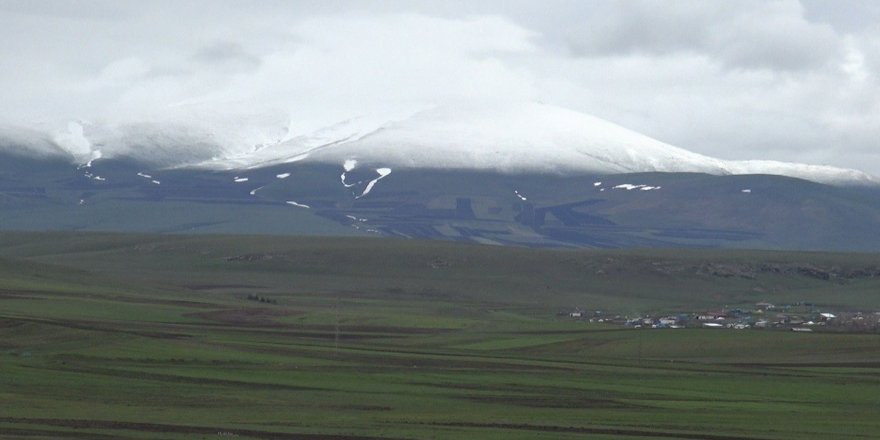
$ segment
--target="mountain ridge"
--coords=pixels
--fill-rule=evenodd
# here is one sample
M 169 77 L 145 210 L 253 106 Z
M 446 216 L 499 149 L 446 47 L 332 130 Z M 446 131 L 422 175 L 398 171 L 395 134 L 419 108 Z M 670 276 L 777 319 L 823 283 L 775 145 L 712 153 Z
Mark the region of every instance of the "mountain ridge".
M 811 250 L 876 251 L 880 248 L 880 188 L 869 186 L 832 186 L 784 176 L 756 175 L 717 176 L 703 173 L 646 173 L 603 175 L 505 174 L 490 170 L 439 170 L 384 167 L 380 164 L 350 160 L 342 164 L 302 161 L 247 170 L 217 170 L 186 168 L 151 168 L 130 159 L 101 158 L 81 167 L 57 157 L 50 160 L 18 157 L 0 152 L 0 230 L 76 230 L 133 232 L 283 235 L 362 235 L 429 239 L 533 247 L 619 248 L 644 247 L 706 247 Z

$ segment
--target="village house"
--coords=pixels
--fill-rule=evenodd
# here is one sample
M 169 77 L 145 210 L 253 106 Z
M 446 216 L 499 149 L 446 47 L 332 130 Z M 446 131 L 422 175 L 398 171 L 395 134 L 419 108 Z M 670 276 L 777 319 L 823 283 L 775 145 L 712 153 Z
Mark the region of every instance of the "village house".
M 755 305 L 756 311 L 765 311 L 774 310 L 777 308 L 774 304 L 766 302 L 760 302 Z
M 663 317 L 658 320 L 658 324 L 665 326 L 672 326 L 678 324 L 679 321 L 677 317 Z
M 728 317 L 724 314 L 719 312 L 704 312 L 706 313 L 699 314 L 696 318 L 700 321 L 711 321 L 724 320 Z

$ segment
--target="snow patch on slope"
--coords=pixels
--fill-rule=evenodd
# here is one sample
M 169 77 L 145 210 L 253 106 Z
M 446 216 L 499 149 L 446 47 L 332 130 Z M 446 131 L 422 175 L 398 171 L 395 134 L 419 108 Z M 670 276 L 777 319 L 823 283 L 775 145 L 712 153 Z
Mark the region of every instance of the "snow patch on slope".
M 351 171 L 354 170 L 357 164 L 357 160 L 351 159 L 346 159 L 343 165 L 344 172 L 340 175 L 340 179 L 342 184 L 345 188 L 355 187 L 356 183 L 350 184 L 346 182 L 346 174 Z
M 380 180 L 391 174 L 392 169 L 388 168 L 380 168 L 375 170 L 380 176 L 374 179 L 369 182 L 361 195 L 356 197 L 356 199 L 360 199 L 370 193 L 376 183 Z
M 643 191 L 649 191 L 662 189 L 662 186 L 654 186 L 643 184 L 621 184 L 613 187 L 612 189 L 623 189 L 629 191 L 637 189 Z

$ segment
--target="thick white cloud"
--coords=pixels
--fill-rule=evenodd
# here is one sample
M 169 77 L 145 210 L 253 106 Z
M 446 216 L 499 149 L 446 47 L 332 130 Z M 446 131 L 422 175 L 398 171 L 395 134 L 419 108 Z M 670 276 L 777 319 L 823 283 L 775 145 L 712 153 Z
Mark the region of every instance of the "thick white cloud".
M 784 2 L 745 1 L 724 3 L 689 0 L 671 2 L 659 0 L 633 0 L 626 2 L 609 2 L 583 15 L 583 25 L 566 30 L 564 34 L 574 53 L 582 56 L 644 54 L 659 56 L 679 53 L 708 54 L 716 61 L 733 68 L 769 68 L 798 69 L 821 63 L 834 54 L 833 47 L 837 38 L 827 25 L 810 24 L 802 18 L 799 2 Z
M 3 138 L 20 140 L 26 131 L 32 139 L 72 141 L 71 120 L 83 128 L 85 137 L 102 148 L 128 152 L 189 150 L 194 159 L 230 151 L 245 152 L 260 144 L 299 134 L 349 117 L 405 114 L 426 105 L 458 100 L 538 100 L 594 114 L 689 150 L 730 159 L 772 159 L 854 167 L 880 175 L 880 96 L 877 76 L 880 68 L 880 10 L 867 2 L 834 4 L 788 0 L 724 2 L 688 1 L 466 1 L 422 2 L 366 1 L 343 3 L 316 1 L 268 1 L 259 3 L 226 1 L 127 3 L 97 0 L 72 2 L 0 2 L 0 24 L 5 32 L 0 54 L 0 124 L 21 128 Z

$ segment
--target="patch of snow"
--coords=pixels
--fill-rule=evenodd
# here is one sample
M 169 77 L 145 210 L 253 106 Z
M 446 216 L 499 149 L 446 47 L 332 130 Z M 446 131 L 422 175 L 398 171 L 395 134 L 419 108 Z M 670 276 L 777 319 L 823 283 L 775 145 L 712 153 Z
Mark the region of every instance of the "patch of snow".
M 641 188 L 647 186 L 645 185 L 624 184 L 619 184 L 621 185 L 614 186 L 613 189 L 624 189 L 628 191 L 635 189 Z
M 241 183 L 249 181 L 249 178 L 247 177 L 240 177 L 236 176 L 234 179 L 234 182 L 237 183 Z
M 160 181 L 156 180 L 151 180 L 151 183 L 158 185 L 162 184 L 161 183 Z
M 380 168 L 375 170 L 380 176 L 370 181 L 361 195 L 356 197 L 356 199 L 362 198 L 368 194 L 373 188 L 376 183 L 383 178 L 391 174 L 392 169 L 388 168 Z
M 357 164 L 357 160 L 351 159 L 346 159 L 343 165 L 344 171 L 340 176 L 341 181 L 344 187 L 349 188 L 357 184 L 346 184 L 346 173 L 353 170 Z
M 301 204 L 294 201 L 286 201 L 287 204 L 298 207 L 303 208 L 310 208 L 310 206 L 305 204 Z
M 249 194 L 252 196 L 255 196 L 258 191 L 265 187 L 266 186 L 262 186 L 251 190 Z
M 661 189 L 662 187 L 658 186 L 654 186 L 643 184 L 621 184 L 613 187 L 612 189 L 624 189 L 628 191 L 634 190 L 649 191 Z
M 600 192 L 604 192 L 605 190 L 605 188 L 601 188 L 600 191 Z
M 524 196 L 519 193 L 518 190 L 514 190 L 514 192 L 517 197 L 523 201 L 527 201 L 527 197 Z
M 85 200 L 84 199 L 80 199 L 79 201 L 79 205 L 83 205 L 85 204 Z
M 98 177 L 97 175 L 93 177 L 94 180 L 99 181 L 106 181 L 106 178 L 99 176 Z
M 148 179 L 152 179 L 152 176 L 147 174 L 141 173 L 143 172 L 138 172 L 137 175 L 143 178 Z
M 292 174 L 288 172 L 288 173 L 277 174 L 276 177 L 276 178 L 281 179 L 285 179 L 287 178 Z
M 744 189 L 740 191 L 743 193 L 750 193 L 753 191 L 750 189 Z
M 602 185 L 602 182 L 600 181 L 596 181 L 598 182 L 594 182 L 593 185 L 594 187 L 598 187 Z
M 80 169 L 88 168 L 92 168 L 93 162 L 103 157 L 103 153 L 99 150 L 95 150 L 90 153 L 88 160 L 83 164 L 78 166 L 77 168 Z

